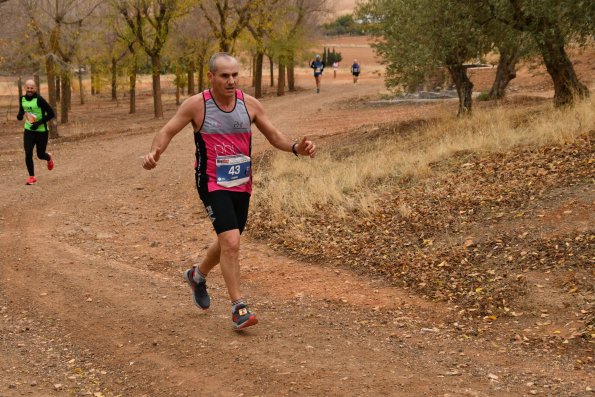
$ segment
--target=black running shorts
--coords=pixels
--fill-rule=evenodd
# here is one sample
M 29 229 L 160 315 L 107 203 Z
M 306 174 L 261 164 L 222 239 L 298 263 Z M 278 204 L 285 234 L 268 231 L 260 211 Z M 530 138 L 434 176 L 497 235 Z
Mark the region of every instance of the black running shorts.
M 199 196 L 203 203 L 210 219 L 217 234 L 227 231 L 237 229 L 242 233 L 247 221 L 250 197 L 250 193 L 240 192 L 235 192 L 224 190 L 217 190 L 209 193 L 206 188 L 198 188 Z

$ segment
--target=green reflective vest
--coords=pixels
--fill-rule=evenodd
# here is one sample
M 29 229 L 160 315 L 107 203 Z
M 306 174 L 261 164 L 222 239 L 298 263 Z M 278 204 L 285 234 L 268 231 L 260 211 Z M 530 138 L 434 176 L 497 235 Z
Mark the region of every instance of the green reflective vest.
M 20 101 L 25 112 L 24 117 L 25 123 L 24 128 L 31 131 L 31 125 L 33 122 L 41 120 L 43 116 L 42 110 L 38 104 L 38 98 L 34 98 L 29 101 L 24 95 Z M 37 129 L 32 131 L 46 132 L 46 128 L 45 124 L 40 124 Z

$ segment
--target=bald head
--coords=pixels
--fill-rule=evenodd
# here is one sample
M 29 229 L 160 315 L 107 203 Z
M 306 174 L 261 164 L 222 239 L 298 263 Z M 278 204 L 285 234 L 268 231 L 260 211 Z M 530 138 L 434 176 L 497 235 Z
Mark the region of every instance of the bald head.
M 229 63 L 237 64 L 237 62 L 236 58 L 227 53 L 223 52 L 218 52 L 220 53 L 216 53 L 212 56 L 211 57 L 209 61 L 209 71 L 213 74 L 217 73 L 217 68 L 220 61 L 231 62 Z
M 37 93 L 37 87 L 34 80 L 30 79 L 28 79 L 25 83 L 25 88 L 26 96 L 30 97 Z

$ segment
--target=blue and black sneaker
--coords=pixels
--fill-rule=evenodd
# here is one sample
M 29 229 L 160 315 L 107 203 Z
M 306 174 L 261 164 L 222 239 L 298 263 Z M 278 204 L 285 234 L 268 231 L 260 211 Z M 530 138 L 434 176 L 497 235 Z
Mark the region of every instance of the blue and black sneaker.
M 210 298 L 208 294 L 206 285 L 206 281 L 198 283 L 195 282 L 193 278 L 194 276 L 195 268 L 190 268 L 184 272 L 184 277 L 190 286 L 192 290 L 194 303 L 201 309 L 206 310 L 210 307 Z
M 236 331 L 242 330 L 258 323 L 258 320 L 255 315 L 250 312 L 245 304 L 241 303 L 234 307 L 232 314 L 232 319 L 234 323 L 234 327 Z

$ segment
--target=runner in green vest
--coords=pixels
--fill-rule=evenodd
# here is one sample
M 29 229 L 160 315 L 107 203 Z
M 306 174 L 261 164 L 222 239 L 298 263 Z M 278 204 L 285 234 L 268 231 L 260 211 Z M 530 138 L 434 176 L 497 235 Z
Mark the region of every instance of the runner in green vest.
M 35 176 L 33 158 L 33 151 L 36 146 L 37 149 L 37 156 L 39 159 L 46 160 L 48 170 L 54 169 L 54 161 L 52 155 L 46 152 L 48 140 L 48 131 L 47 122 L 52 119 L 55 115 L 53 110 L 47 102 L 37 92 L 37 86 L 33 80 L 27 80 L 25 84 L 25 95 L 20 98 L 19 105 L 19 112 L 17 116 L 18 120 L 25 120 L 24 129 L 24 138 L 25 160 L 29 176 L 26 182 L 27 185 L 35 184 L 37 180 Z

